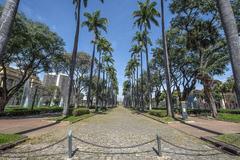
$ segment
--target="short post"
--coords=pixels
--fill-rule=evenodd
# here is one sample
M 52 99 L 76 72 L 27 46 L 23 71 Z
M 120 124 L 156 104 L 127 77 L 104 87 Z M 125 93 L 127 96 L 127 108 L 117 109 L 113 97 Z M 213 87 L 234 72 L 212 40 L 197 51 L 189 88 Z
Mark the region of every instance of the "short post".
M 69 130 L 68 133 L 68 157 L 71 158 L 72 158 L 72 130 Z
M 157 149 L 158 153 L 158 156 L 161 157 L 162 156 L 161 145 L 161 139 L 159 135 L 157 135 L 157 143 L 158 151 Z

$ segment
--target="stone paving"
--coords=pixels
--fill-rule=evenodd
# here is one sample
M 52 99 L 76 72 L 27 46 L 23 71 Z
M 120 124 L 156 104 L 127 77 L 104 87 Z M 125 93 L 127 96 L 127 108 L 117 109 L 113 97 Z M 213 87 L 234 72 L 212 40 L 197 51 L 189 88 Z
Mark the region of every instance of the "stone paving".
M 122 107 L 118 107 L 109 113 L 95 116 L 72 125 L 68 127 L 57 128 L 56 130 L 42 135 L 30 140 L 25 143 L 20 145 L 9 151 L 12 152 L 24 152 L 44 147 L 55 142 L 63 137 L 67 134 L 67 130 L 71 129 L 73 131 L 73 135 L 81 139 L 98 145 L 107 146 L 114 146 L 118 147 L 125 146 L 129 146 L 149 141 L 156 138 L 157 133 L 163 138 L 175 144 L 189 149 L 208 150 L 208 151 L 197 152 L 193 151 L 189 151 L 175 147 L 164 142 L 162 143 L 163 157 L 158 157 L 152 148 L 156 146 L 156 141 L 150 143 L 136 148 L 124 149 L 114 149 L 102 148 L 88 144 L 85 144 L 75 139 L 73 141 L 74 149 L 77 149 L 72 159 L 81 159 L 86 160 L 90 159 L 97 160 L 156 160 L 160 159 L 189 160 L 227 160 L 231 159 L 236 160 L 240 157 L 233 156 L 214 150 L 208 146 L 208 144 L 192 136 L 183 133 L 169 126 L 155 121 L 137 114 L 132 113 L 128 110 Z M 66 140 L 42 151 L 27 154 L 17 154 L 11 153 L 2 155 L 2 159 L 59 159 L 67 159 L 67 142 Z

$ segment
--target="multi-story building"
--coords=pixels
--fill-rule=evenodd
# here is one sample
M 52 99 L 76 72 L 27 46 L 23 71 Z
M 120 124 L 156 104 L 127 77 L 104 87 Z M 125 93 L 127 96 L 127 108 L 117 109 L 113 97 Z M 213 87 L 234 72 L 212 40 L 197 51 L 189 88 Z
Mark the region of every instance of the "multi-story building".
M 22 105 L 26 107 L 27 107 L 30 105 L 32 105 L 33 99 L 34 98 L 39 97 L 38 96 L 36 92 L 38 87 L 39 88 L 42 84 L 38 77 L 36 76 L 31 76 L 27 81 L 23 87 L 19 89 L 19 91 L 9 100 L 8 105 Z M 7 67 L 6 71 L 7 77 L 7 88 L 8 90 L 18 84 L 22 77 L 22 74 L 19 69 L 15 69 L 11 67 Z M 0 69 L 1 70 L 0 75 L 0 86 L 3 87 L 3 81 L 4 73 L 2 69 Z M 36 102 L 35 100 L 34 102 Z M 34 96 L 35 94 L 35 97 Z

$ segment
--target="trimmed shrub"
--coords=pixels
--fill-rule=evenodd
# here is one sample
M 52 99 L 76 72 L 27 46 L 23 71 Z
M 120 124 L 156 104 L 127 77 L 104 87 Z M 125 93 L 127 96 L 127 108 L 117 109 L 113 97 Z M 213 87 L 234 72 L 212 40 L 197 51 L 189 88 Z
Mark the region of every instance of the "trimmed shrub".
M 153 115 L 159 117 L 166 117 L 167 113 L 166 114 L 166 110 L 151 110 L 147 112 L 151 115 Z
M 9 108 L 11 107 L 5 109 L 4 113 L 1 113 L 0 116 L 19 116 L 34 115 L 50 113 L 56 113 L 64 111 L 62 107 L 44 107 L 34 108 L 33 110 L 30 108 L 25 108 L 13 107 Z
M 72 116 L 80 116 L 85 114 L 89 114 L 90 112 L 88 109 L 80 108 L 76 109 L 74 109 L 72 114 L 74 115 Z
M 201 115 L 207 115 L 211 113 L 211 110 L 209 109 L 187 109 L 188 114 Z M 240 110 L 238 109 L 239 110 L 225 109 L 220 109 L 219 108 L 218 113 L 222 113 L 235 114 L 240 114 Z

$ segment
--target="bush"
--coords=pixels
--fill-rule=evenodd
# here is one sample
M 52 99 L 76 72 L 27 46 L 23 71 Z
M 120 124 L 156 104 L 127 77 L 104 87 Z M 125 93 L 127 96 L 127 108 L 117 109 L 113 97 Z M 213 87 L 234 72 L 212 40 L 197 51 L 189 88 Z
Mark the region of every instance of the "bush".
M 159 117 L 166 117 L 167 113 L 166 114 L 166 110 L 151 110 L 147 112 L 151 115 L 153 115 Z
M 90 112 L 88 109 L 80 108 L 76 109 L 74 109 L 72 114 L 74 115 L 72 116 L 80 116 L 85 114 L 89 114 Z
M 1 113 L 0 116 L 18 116 L 35 115 L 49 113 L 55 113 L 62 112 L 63 110 L 63 108 L 59 107 L 44 107 L 34 108 L 33 110 L 30 108 L 22 108 L 16 107 L 12 107 L 10 108 L 6 108 L 4 112 L 5 113 Z
M 187 109 L 188 114 L 201 115 L 207 115 L 211 113 L 211 110 L 209 109 Z M 225 109 L 220 109 L 219 108 L 218 113 L 222 113 L 235 114 L 240 114 L 240 110 Z

